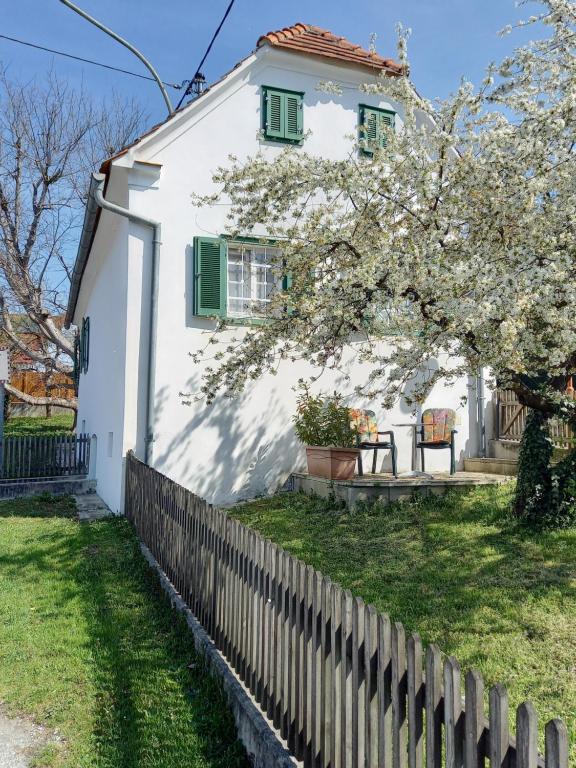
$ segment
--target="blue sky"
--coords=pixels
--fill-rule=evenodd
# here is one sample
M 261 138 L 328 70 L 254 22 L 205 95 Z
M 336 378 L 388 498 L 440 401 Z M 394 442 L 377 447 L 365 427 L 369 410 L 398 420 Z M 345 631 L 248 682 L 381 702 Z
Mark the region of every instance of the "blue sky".
M 254 0 L 237 0 L 204 68 L 208 82 L 215 80 L 253 49 L 260 34 L 300 21 L 319 25 L 367 47 L 371 33 L 377 33 L 377 51 L 383 55 L 395 55 L 395 26 L 398 21 L 411 28 L 410 53 L 413 80 L 421 93 L 430 98 L 446 95 L 457 86 L 461 75 L 478 82 L 487 63 L 506 54 L 520 40 L 516 33 L 501 40 L 497 33 L 504 25 L 534 12 L 531 8 L 518 10 L 512 0 L 358 0 L 293 0 L 289 3 Z M 164 80 L 178 83 L 192 75 L 229 0 L 162 0 L 77 0 L 82 7 L 126 37 L 149 57 Z M 0 0 L 0 33 L 136 71 L 146 73 L 141 64 L 127 51 L 83 20 L 56 0 Z M 83 83 L 94 94 L 104 97 L 113 87 L 118 93 L 136 97 L 145 107 L 153 123 L 165 116 L 160 93 L 153 84 L 39 52 L 0 39 L 0 61 L 13 76 L 30 80 L 52 64 L 57 73 L 77 84 Z

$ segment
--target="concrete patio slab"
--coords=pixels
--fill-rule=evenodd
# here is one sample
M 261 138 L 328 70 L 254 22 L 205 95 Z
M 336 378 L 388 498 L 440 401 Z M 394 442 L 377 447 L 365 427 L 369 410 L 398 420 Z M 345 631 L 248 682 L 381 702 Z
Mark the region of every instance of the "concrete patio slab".
M 74 498 L 78 512 L 78 517 L 81 522 L 89 522 L 102 519 L 111 516 L 113 513 L 98 495 L 97 493 L 93 492 L 85 494 L 75 494 Z
M 415 494 L 426 495 L 442 495 L 451 488 L 466 488 L 485 485 L 496 485 L 508 482 L 511 478 L 505 475 L 488 473 L 463 471 L 451 475 L 446 472 L 439 472 L 420 474 L 406 473 L 395 478 L 390 473 L 370 474 L 344 481 L 332 481 L 328 479 L 311 476 L 306 473 L 293 473 L 293 490 L 326 497 L 335 496 L 352 508 L 360 501 L 379 501 L 387 503 L 410 498 Z

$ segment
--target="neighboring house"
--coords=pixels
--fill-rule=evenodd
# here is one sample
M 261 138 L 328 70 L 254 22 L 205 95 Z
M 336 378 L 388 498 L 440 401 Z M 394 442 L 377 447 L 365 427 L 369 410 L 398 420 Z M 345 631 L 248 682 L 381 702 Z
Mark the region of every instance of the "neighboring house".
M 291 471 L 302 467 L 304 454 L 290 426 L 295 406 L 294 384 L 310 371 L 305 364 L 283 364 L 278 374 L 253 383 L 235 400 L 220 398 L 210 408 L 200 402 L 184 405 L 180 394 L 198 391 L 203 366 L 193 364 L 190 354 L 204 347 L 216 315 L 225 316 L 237 335 L 249 321 L 252 307 L 265 301 L 270 279 L 267 263 L 274 251 L 268 244 L 225 238 L 227 207 L 195 208 L 190 195 L 214 192 L 213 173 L 232 154 L 240 158 L 260 152 L 272 160 L 288 143 L 327 158 L 347 158 L 352 148 L 350 135 L 358 132 L 361 122 L 377 134 L 379 121 L 401 130 L 403 106 L 385 97 L 364 95 L 357 87 L 376 78 L 382 70 L 391 78 L 399 74 L 399 65 L 314 26 L 300 24 L 259 38 L 256 50 L 198 98 L 104 164 L 92 181 L 66 319 L 83 329 L 84 342 L 79 389 L 78 429 L 97 436 L 96 472 L 99 493 L 114 511 L 122 507 L 123 458 L 130 448 L 160 471 L 212 502 L 221 504 L 273 491 L 284 483 Z M 449 388 L 436 385 L 426 405 L 459 408 L 458 459 L 476 453 L 476 408 L 472 378 Z M 356 361 L 353 344 L 346 355 L 351 381 L 346 386 L 336 372 L 327 372 L 318 383 L 322 390 L 349 390 L 366 380 L 368 370 Z M 385 428 L 413 421 L 412 409 L 402 402 L 387 414 L 372 402 Z M 405 427 L 396 427 L 400 470 L 411 469 L 411 431 Z M 343 86 L 341 97 L 318 90 L 319 81 L 335 81 Z M 430 468 L 448 469 L 444 451 L 430 455 Z

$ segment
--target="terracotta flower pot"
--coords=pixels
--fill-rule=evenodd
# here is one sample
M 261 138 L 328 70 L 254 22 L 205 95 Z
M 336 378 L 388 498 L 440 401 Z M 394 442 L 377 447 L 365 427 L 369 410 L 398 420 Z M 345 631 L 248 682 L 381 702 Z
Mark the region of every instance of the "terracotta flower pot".
M 354 448 L 345 448 L 314 446 L 310 446 L 306 448 L 308 471 L 310 475 L 327 478 L 333 480 L 346 480 L 350 479 L 354 476 L 357 458 L 360 451 Z

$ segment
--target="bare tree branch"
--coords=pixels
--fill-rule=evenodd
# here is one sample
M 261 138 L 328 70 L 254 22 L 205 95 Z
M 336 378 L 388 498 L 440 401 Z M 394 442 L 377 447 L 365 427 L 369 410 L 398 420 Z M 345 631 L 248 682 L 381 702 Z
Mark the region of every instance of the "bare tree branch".
M 73 411 L 77 411 L 77 402 L 76 398 L 70 400 L 58 397 L 33 396 L 26 393 L 7 383 L 5 386 L 6 391 L 11 395 L 20 400 L 30 405 L 37 406 L 57 406 L 68 409 Z
M 59 321 L 63 313 L 81 222 L 89 175 L 105 158 L 131 141 L 142 128 L 144 117 L 142 110 L 136 103 L 123 101 L 113 93 L 106 103 L 97 103 L 83 91 L 77 92 L 50 72 L 42 82 L 19 83 L 9 80 L 5 72 L 0 73 L 0 332 L 14 351 L 19 350 L 47 379 L 56 372 L 72 376 L 75 342 L 73 334 L 64 332 Z M 32 343 L 29 333 L 22 334 L 13 319 L 20 315 L 28 317 L 37 337 Z M 57 404 L 56 398 L 26 400 L 34 405 Z

